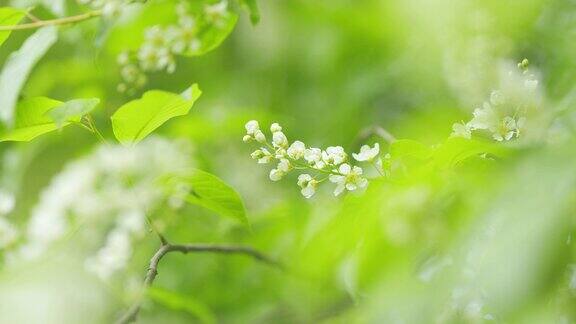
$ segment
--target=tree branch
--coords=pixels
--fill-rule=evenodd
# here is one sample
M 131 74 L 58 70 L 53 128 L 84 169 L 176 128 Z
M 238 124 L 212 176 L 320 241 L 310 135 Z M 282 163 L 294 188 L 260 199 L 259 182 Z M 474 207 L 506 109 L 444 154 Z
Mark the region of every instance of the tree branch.
M 149 267 L 144 282 L 144 289 L 150 288 L 158 274 L 158 266 L 163 257 L 170 252 L 191 253 L 200 253 L 205 252 L 223 254 L 236 254 L 248 256 L 254 259 L 282 270 L 284 270 L 284 266 L 262 253 L 250 247 L 240 246 L 221 245 L 209 244 L 176 244 L 164 243 L 153 256 L 150 261 Z M 140 296 L 132 306 L 128 310 L 117 322 L 123 324 L 135 321 L 139 313 L 144 296 Z
M 49 20 L 41 20 L 30 23 L 16 25 L 10 26 L 0 26 L 0 31 L 10 31 L 31 29 L 40 28 L 40 27 L 56 25 L 62 25 L 79 22 L 91 19 L 102 15 L 102 10 L 96 10 L 85 13 L 73 16 L 66 17 Z
M 396 138 L 388 131 L 382 127 L 378 126 L 374 126 L 368 127 L 362 130 L 357 137 L 355 141 L 355 142 L 360 143 L 368 139 L 372 136 L 377 136 L 381 138 L 389 144 L 390 144 L 396 140 Z

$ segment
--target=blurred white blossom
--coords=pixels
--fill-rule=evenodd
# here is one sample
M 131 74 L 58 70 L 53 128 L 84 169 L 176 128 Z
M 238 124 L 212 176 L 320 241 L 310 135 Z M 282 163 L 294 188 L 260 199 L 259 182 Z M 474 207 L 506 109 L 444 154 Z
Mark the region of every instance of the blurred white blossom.
M 174 175 L 184 175 L 192 165 L 189 146 L 184 143 L 172 142 L 156 137 L 151 137 L 132 147 L 102 145 L 91 154 L 67 165 L 60 174 L 54 177 L 49 186 L 41 192 L 39 201 L 32 211 L 26 230 L 22 232 L 23 243 L 10 252 L 10 261 L 40 258 L 55 243 L 59 241 L 72 231 L 81 231 L 83 235 L 75 236 L 87 241 L 74 242 L 83 254 L 91 255 L 86 260 L 86 268 L 103 279 L 108 279 L 119 270 L 125 268 L 132 256 L 134 243 L 146 233 L 146 217 L 162 204 L 178 208 L 182 204 L 175 204 L 174 199 L 181 199 L 183 189 L 176 186 L 173 192 L 160 185 L 159 179 Z M 3 226 L 0 219 L 0 232 L 6 231 Z

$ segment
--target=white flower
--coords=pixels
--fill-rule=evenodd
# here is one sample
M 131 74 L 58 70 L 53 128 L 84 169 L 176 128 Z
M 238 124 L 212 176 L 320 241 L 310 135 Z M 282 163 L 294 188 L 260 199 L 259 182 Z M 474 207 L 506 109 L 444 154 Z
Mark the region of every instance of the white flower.
M 329 164 L 338 165 L 346 161 L 347 155 L 342 147 L 340 146 L 332 147 L 332 146 L 327 148 L 323 153 L 322 151 L 322 158 L 325 163 Z
M 273 133 L 273 137 L 272 141 L 274 146 L 277 147 L 287 147 L 288 145 L 288 141 L 284 133 L 280 131 L 278 131 Z
M 468 124 L 462 123 L 455 123 L 452 128 L 453 130 L 453 134 L 452 132 L 451 137 L 460 137 L 468 139 L 472 138 L 471 137 L 471 130 Z
M 293 159 L 298 160 L 305 156 L 304 155 L 306 149 L 304 143 L 300 141 L 294 141 L 290 146 L 287 151 L 288 156 Z
M 259 130 L 256 130 L 254 136 L 257 142 L 262 143 L 266 142 L 266 138 L 263 132 Z
M 258 150 L 253 153 L 253 154 L 259 151 L 262 153 L 258 159 L 258 163 L 260 164 L 264 164 L 269 163 L 272 159 L 273 157 L 271 153 L 265 148 L 261 148 L 261 150 Z
M 289 172 L 292 168 L 292 166 L 289 161 L 290 160 L 285 159 L 281 159 L 277 167 L 277 169 L 285 173 Z
M 247 143 L 251 141 L 252 139 L 253 138 L 249 135 L 246 135 L 242 138 L 243 142 Z
M 315 168 L 320 169 L 324 168 L 325 164 L 322 160 L 322 151 L 318 148 L 309 148 L 311 149 L 306 149 L 304 153 L 304 159 Z
M 308 174 L 301 174 L 298 178 L 298 184 L 302 189 L 301 188 L 301 193 L 305 198 L 309 198 L 313 196 L 315 193 L 318 182 L 318 181 Z
M 363 145 L 360 149 L 360 151 L 358 154 L 354 153 L 351 155 L 355 158 L 354 159 L 361 162 L 366 161 L 370 162 L 373 161 L 376 156 L 378 156 L 380 148 L 379 147 L 379 143 L 375 143 L 373 148 L 369 148 L 371 147 L 367 145 Z
M 269 176 L 270 180 L 274 181 L 278 181 L 281 180 L 285 173 L 283 171 L 276 169 L 272 169 L 270 172 Z
M 498 141 L 509 140 L 518 132 L 518 127 L 515 119 L 511 117 L 507 116 L 501 121 L 500 126 L 493 134 L 493 138 Z
M 474 117 L 468 124 L 471 130 L 482 129 L 486 129 L 494 132 L 498 127 L 499 119 L 496 112 L 494 110 L 488 103 L 484 103 L 483 107 L 475 109 L 473 113 Z
M 330 175 L 329 180 L 337 185 L 334 191 L 334 195 L 337 196 L 342 193 L 346 189 L 352 191 L 366 186 L 369 181 L 361 176 L 363 172 L 361 168 L 356 166 L 352 167 L 346 163 L 341 165 L 338 169 L 339 175 L 334 174 Z
M 254 120 L 251 120 L 245 124 L 245 128 L 248 135 L 254 135 L 256 131 L 260 130 L 258 121 Z
M 223 26 L 223 19 L 227 17 L 228 13 L 228 4 L 225 0 L 218 3 L 211 5 L 205 6 L 205 12 L 207 20 L 214 23 L 216 26 L 221 27 Z
M 270 128 L 270 131 L 273 133 L 282 131 L 282 127 L 277 123 L 273 123 Z
M 284 159 L 287 153 L 287 151 L 283 148 L 277 148 L 275 152 L 275 158 L 280 159 Z

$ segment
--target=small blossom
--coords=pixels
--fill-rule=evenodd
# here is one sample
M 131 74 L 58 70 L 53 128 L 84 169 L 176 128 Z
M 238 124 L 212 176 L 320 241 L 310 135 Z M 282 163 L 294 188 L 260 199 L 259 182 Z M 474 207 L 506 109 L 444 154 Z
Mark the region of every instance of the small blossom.
M 205 12 L 207 20 L 215 24 L 217 26 L 222 28 L 224 21 L 228 14 L 227 8 L 228 6 L 227 1 L 222 1 L 212 5 L 205 6 Z
M 468 124 L 462 123 L 455 123 L 452 128 L 453 130 L 453 134 L 452 132 L 451 137 L 460 137 L 468 139 L 472 138 L 471 137 L 471 130 Z
M 269 176 L 270 180 L 274 181 L 278 181 L 281 180 L 285 173 L 283 171 L 276 169 L 272 169 L 270 172 Z
M 506 117 L 501 121 L 500 126 L 497 130 L 497 131 L 493 133 L 493 138 L 498 141 L 509 140 L 517 133 L 517 124 L 515 119 L 511 117 L 507 116 L 509 117 Z
M 322 151 L 318 148 L 309 148 L 311 149 L 306 149 L 304 153 L 304 159 L 311 165 L 316 169 L 320 169 L 324 168 L 325 164 L 322 160 Z
M 258 163 L 261 164 L 265 164 L 270 163 L 273 157 L 271 153 L 265 148 L 261 148 L 261 150 L 260 150 L 262 155 L 261 156 L 258 160 Z
M 246 143 L 251 141 L 252 139 L 253 138 L 249 135 L 245 135 L 242 140 L 244 141 L 242 142 L 246 142 Z
M 257 150 L 252 153 L 251 152 L 251 157 L 254 159 L 259 159 L 264 156 L 263 150 L 259 149 Z
M 344 150 L 341 146 L 337 146 L 335 147 L 329 147 L 323 152 L 322 153 L 322 158 L 325 163 L 335 165 L 339 165 L 347 160 L 347 155 Z
M 273 123 L 270 128 L 270 131 L 273 133 L 282 131 L 282 127 L 277 123 Z
M 254 135 L 257 130 L 258 132 L 259 128 L 259 123 L 255 120 L 251 120 L 245 124 L 245 128 L 248 135 Z
M 358 154 L 354 153 L 351 155 L 355 158 L 354 159 L 361 162 L 365 161 L 372 162 L 376 156 L 378 156 L 380 150 L 379 145 L 379 143 L 375 143 L 373 148 L 369 148 L 371 147 L 367 145 L 363 145 L 360 149 L 360 151 Z
M 339 175 L 334 174 L 330 175 L 329 180 L 337 185 L 334 191 L 334 195 L 337 196 L 342 193 L 346 189 L 352 191 L 366 186 L 369 181 L 361 176 L 363 172 L 361 168 L 356 166 L 352 167 L 344 162 L 338 169 Z
M 285 173 L 289 172 L 292 168 L 292 166 L 289 161 L 290 160 L 285 159 L 281 159 L 277 167 L 277 169 Z
M 318 182 L 318 181 L 308 174 L 301 174 L 298 178 L 298 184 L 302 189 L 301 188 L 301 193 L 305 198 L 309 198 L 313 196 L 315 193 Z
M 495 131 L 498 126 L 498 117 L 496 113 L 492 107 L 487 103 L 485 103 L 482 108 L 478 108 L 474 110 L 473 114 L 473 118 L 468 124 L 471 130 L 481 129 L 486 129 L 491 131 Z
M 263 132 L 259 130 L 256 130 L 255 133 L 254 138 L 255 138 L 257 142 L 262 143 L 266 142 L 266 138 Z
M 273 133 L 273 137 L 272 141 L 274 146 L 277 147 L 284 147 L 288 146 L 288 142 L 287 138 L 283 132 L 279 131 Z
M 298 160 L 305 156 L 304 155 L 306 149 L 304 143 L 300 141 L 294 141 L 290 146 L 287 151 L 288 156 L 293 159 Z
M 302 187 L 302 188 L 306 187 L 308 182 L 312 180 L 313 178 L 311 175 L 307 174 L 302 174 L 298 176 L 298 180 L 297 182 L 298 186 Z

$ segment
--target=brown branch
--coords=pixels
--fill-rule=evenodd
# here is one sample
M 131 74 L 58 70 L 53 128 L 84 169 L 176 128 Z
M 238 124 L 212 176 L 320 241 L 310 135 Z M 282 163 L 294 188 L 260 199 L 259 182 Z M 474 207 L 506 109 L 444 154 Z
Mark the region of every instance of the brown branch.
M 158 266 L 163 257 L 170 252 L 191 253 L 200 253 L 205 252 L 223 254 L 235 254 L 249 256 L 256 260 L 283 270 L 285 269 L 281 264 L 262 253 L 250 247 L 240 246 L 205 244 L 173 244 L 167 243 L 162 245 L 153 256 L 150 261 L 149 267 L 144 282 L 144 289 L 150 288 L 158 274 Z M 130 323 L 136 320 L 140 310 L 143 299 L 141 295 L 132 306 L 128 310 L 116 323 Z

